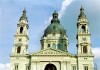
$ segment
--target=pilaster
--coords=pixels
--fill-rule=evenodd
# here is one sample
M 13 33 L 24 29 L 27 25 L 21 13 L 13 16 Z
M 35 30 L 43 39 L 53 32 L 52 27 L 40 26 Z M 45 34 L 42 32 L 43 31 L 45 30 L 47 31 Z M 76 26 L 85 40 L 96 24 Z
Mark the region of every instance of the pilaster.
M 61 70 L 66 70 L 67 68 L 67 62 L 65 61 L 61 61 Z

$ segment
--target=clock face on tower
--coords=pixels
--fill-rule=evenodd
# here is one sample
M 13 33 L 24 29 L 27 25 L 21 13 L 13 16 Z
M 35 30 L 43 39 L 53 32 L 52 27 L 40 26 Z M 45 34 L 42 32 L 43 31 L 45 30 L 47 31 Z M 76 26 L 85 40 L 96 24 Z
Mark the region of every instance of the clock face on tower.
M 85 41 L 86 41 L 86 37 L 83 37 L 82 40 Z

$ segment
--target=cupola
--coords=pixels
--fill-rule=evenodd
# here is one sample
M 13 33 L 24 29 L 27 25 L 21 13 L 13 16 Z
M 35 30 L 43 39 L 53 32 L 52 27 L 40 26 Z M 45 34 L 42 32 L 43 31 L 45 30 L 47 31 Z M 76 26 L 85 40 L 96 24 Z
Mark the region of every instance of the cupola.
M 55 10 L 54 13 L 52 15 L 53 19 L 52 17 L 51 24 L 45 29 L 44 33 L 44 37 L 45 36 L 49 34 L 64 34 L 65 35 L 66 34 L 66 30 L 64 28 L 60 23 L 60 20 L 58 18 L 58 14 Z

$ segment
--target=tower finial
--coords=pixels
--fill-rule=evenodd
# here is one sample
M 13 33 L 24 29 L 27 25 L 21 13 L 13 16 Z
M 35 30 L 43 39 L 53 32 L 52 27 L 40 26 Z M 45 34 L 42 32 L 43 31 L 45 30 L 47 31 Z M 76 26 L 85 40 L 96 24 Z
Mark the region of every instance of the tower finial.
M 22 11 L 26 11 L 26 9 L 24 5 L 24 10 Z
M 82 5 L 81 4 L 81 9 L 83 9 Z
M 84 10 L 82 6 L 81 4 L 81 6 L 80 11 L 84 12 Z
M 24 6 L 24 8 L 23 13 L 20 19 L 20 21 L 23 20 L 27 20 L 28 22 L 26 14 L 26 10 Z

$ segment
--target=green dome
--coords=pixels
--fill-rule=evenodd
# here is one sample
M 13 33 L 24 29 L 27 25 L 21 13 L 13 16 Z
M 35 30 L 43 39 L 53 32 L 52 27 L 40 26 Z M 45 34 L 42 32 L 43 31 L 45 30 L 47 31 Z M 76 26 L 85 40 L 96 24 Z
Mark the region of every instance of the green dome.
M 59 19 L 58 18 L 58 13 L 57 15 L 56 10 L 53 14 L 53 19 L 51 20 L 51 24 L 45 29 L 44 34 L 45 36 L 49 34 L 66 34 L 66 30 L 64 28 L 60 23 Z
M 46 28 L 45 33 L 45 35 L 50 34 L 66 34 L 66 31 L 62 25 L 56 22 L 51 24 Z

